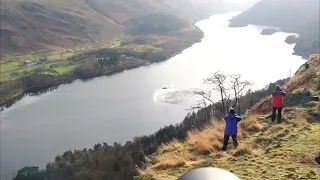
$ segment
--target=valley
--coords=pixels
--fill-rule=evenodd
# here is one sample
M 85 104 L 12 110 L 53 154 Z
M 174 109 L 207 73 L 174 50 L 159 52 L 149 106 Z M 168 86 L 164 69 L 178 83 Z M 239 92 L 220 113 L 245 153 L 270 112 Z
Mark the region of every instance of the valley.
M 192 169 L 209 166 L 219 167 L 231 171 L 243 179 L 258 177 L 262 179 L 300 179 L 316 179 L 320 176 L 313 158 L 318 152 L 316 148 L 319 127 L 320 104 L 316 101 L 320 95 L 319 48 L 319 2 L 315 0 L 245 0 L 241 1 L 227 0 L 73 0 L 66 1 L 45 0 L 2 0 L 0 10 L 1 27 L 0 66 L 0 179 L 7 180 L 72 180 L 133 180 L 172 180 Z M 224 128 L 224 121 L 220 121 L 227 113 L 232 106 L 243 119 L 239 126 L 239 147 L 221 153 Z M 276 125 L 270 122 L 271 96 L 277 84 L 288 93 L 284 100 L 283 123 Z M 274 171 L 267 170 L 275 167 Z

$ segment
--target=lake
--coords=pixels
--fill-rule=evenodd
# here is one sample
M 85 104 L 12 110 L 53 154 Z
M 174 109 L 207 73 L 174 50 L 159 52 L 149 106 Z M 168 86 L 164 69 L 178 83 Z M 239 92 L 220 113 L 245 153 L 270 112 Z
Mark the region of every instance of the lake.
M 249 26 L 241 28 L 229 28 L 228 20 L 239 12 L 233 12 L 224 14 L 217 14 L 196 24 L 204 31 L 205 36 L 200 43 L 195 44 L 178 55 L 164 62 L 138 68 L 113 75 L 95 78 L 88 81 L 78 80 L 71 84 L 61 86 L 57 89 L 38 96 L 27 96 L 0 114 L 1 122 L 1 179 L 5 180 L 9 178 L 12 173 L 25 166 L 33 165 L 43 167 L 49 162 L 53 161 L 56 156 L 68 150 L 92 148 L 94 144 L 105 142 L 109 143 L 131 141 L 133 137 L 152 133 L 165 125 L 181 122 L 188 112 L 187 110 L 197 99 L 189 94 L 195 89 L 205 89 L 209 86 L 203 84 L 203 79 L 220 70 L 228 74 L 240 73 L 244 79 L 253 82 L 253 89 L 259 89 L 271 82 L 290 76 L 290 72 L 294 73 L 305 61 L 300 57 L 292 55 L 294 45 L 288 45 L 284 41 L 289 34 L 280 32 L 267 36 L 261 35 L 262 27 L 254 26 Z M 214 97 L 216 101 L 218 97 Z

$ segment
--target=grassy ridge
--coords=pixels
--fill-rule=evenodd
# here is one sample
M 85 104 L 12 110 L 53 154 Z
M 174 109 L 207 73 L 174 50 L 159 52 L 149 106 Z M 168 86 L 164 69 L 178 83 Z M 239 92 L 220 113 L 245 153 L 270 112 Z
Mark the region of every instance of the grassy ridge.
M 149 164 L 147 168 L 139 170 L 141 175 L 136 179 L 155 180 L 174 180 L 186 172 L 195 168 L 212 166 L 222 168 L 230 171 L 234 173 L 240 178 L 245 180 L 254 177 L 257 179 L 320 179 L 319 167 L 314 160 L 315 156 L 320 153 L 319 147 L 320 141 L 320 103 L 312 103 L 312 108 L 300 107 L 285 108 L 285 122 L 281 124 L 269 124 L 270 120 L 267 115 L 252 115 L 244 119 L 240 126 L 240 145 L 236 150 L 229 145 L 229 149 L 226 153 L 220 151 L 223 139 L 224 122 L 220 121 L 215 121 L 202 131 L 197 131 L 189 132 L 187 141 L 183 142 L 174 141 L 162 147 L 158 152 L 154 158 L 149 159 Z

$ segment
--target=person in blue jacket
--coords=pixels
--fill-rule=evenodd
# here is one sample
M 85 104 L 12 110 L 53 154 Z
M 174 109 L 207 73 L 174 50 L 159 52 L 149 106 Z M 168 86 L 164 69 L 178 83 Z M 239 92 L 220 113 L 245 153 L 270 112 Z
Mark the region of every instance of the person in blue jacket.
M 236 114 L 234 109 L 230 109 L 229 116 L 228 114 L 225 118 L 226 124 L 224 136 L 224 141 L 222 150 L 225 151 L 227 150 L 228 143 L 230 136 L 231 136 L 233 140 L 233 144 L 236 148 L 238 146 L 237 135 L 238 131 L 238 127 L 237 124 L 243 119 L 238 115 Z

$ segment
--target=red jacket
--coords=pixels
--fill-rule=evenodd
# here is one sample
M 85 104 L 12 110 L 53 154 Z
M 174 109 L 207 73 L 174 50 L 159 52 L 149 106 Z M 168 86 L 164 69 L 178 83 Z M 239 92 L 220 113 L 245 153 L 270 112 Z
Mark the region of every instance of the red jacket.
M 279 91 L 274 91 L 272 94 L 272 106 L 278 108 L 282 108 L 283 106 L 283 102 L 284 98 L 286 95 L 286 93 L 281 90 Z

